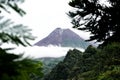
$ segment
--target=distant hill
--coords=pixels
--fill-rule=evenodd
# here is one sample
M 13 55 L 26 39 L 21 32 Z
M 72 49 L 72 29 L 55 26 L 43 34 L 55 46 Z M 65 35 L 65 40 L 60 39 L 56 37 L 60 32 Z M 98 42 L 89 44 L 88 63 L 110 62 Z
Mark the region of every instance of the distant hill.
M 35 45 L 40 46 L 47 46 L 51 45 L 56 46 L 67 47 L 71 47 L 76 48 L 76 47 L 85 49 L 90 45 L 92 45 L 90 43 L 86 42 L 84 42 L 86 41 L 77 34 L 71 30 L 69 29 L 65 29 L 57 28 L 52 32 L 51 32 L 48 36 L 36 43 L 35 44 Z
M 56 57 L 58 58 L 52 57 L 44 57 L 36 59 L 37 61 L 41 61 L 43 64 L 43 71 L 44 75 L 48 74 L 52 69 L 53 68 L 61 61 L 63 61 L 64 57 L 64 56 L 60 57 Z

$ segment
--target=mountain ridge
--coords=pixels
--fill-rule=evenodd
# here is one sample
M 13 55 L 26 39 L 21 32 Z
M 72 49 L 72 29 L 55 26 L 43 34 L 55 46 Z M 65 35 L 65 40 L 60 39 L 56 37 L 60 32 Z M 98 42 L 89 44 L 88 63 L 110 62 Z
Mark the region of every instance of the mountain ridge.
M 84 42 L 86 41 L 77 34 L 71 30 L 70 29 L 66 29 L 56 28 L 56 29 L 52 31 L 49 35 L 36 43 L 35 44 L 35 45 L 40 46 L 47 46 L 51 45 L 56 46 L 66 47 L 70 47 L 77 48 L 75 47 L 86 49 L 89 45 L 93 45 L 87 42 Z

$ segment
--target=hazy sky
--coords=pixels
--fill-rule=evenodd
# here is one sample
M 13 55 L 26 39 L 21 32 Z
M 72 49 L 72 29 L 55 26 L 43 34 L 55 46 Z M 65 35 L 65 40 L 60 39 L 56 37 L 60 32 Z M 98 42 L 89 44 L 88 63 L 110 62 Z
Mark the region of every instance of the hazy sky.
M 8 17 L 13 18 L 11 19 L 17 23 L 22 23 L 32 29 L 33 36 L 34 35 L 38 37 L 35 41 L 35 42 L 40 40 L 45 37 L 56 28 L 58 27 L 65 28 L 72 28 L 71 20 L 67 15 L 68 11 L 72 9 L 68 4 L 68 2 L 71 0 L 25 0 L 25 1 L 22 5 L 21 3 L 21 8 L 26 11 L 27 14 L 25 16 L 21 17 L 16 13 L 12 11 L 12 14 L 9 14 Z M 81 34 L 81 37 L 88 38 L 89 36 L 90 35 L 83 32 L 75 30 L 73 31 L 77 32 L 80 36 Z
M 71 10 L 71 8 L 68 4 L 68 2 L 71 0 L 26 0 L 26 4 L 25 2 L 23 9 L 24 8 L 27 13 L 27 14 L 24 18 L 24 22 L 26 22 L 33 30 L 33 32 L 36 36 L 37 34 L 38 40 L 44 38 L 46 36 L 52 31 L 56 28 L 58 27 L 67 28 L 72 28 L 71 20 L 67 15 L 66 13 L 70 10 Z M 83 37 L 88 37 L 88 34 L 86 34 L 86 36 L 85 35 L 83 36 L 84 33 L 81 33 L 79 32 L 81 35 Z
M 21 4 L 21 8 L 26 11 L 27 14 L 26 15 L 22 17 L 13 11 L 9 14 L 3 11 L 2 14 L 6 16 L 6 19 L 9 18 L 17 24 L 19 24 L 21 23 L 27 26 L 32 29 L 32 32 L 34 36 L 37 36 L 37 38 L 36 40 L 31 42 L 33 44 L 45 37 L 54 30 L 54 29 L 59 27 L 64 28 L 72 28 L 71 20 L 67 15 L 66 13 L 70 10 L 71 10 L 71 8 L 68 4 L 69 0 L 25 0 L 25 3 Z M 17 54 L 25 52 L 26 57 L 27 56 L 36 57 L 34 58 L 45 57 L 49 56 L 54 57 L 65 56 L 65 55 L 70 48 L 54 47 L 55 46 L 49 47 L 36 47 L 38 46 L 31 47 L 27 47 L 25 48 L 21 46 L 19 47 L 16 48 L 18 49 L 12 50 Z M 87 34 L 83 32 L 77 31 L 79 30 L 73 30 L 80 35 L 82 36 L 80 37 L 88 38 L 89 34 Z M 13 45 L 8 44 L 4 44 L 3 47 L 13 47 Z
M 12 11 L 12 12 L 13 13 L 9 14 L 5 12 L 3 12 L 1 13 L 7 16 L 6 18 L 12 18 L 12 20 L 19 24 L 20 23 L 21 23 L 27 26 L 32 29 L 33 36 L 34 35 L 38 37 L 35 41 L 34 40 L 32 44 L 33 44 L 45 37 L 56 28 L 58 27 L 65 28 L 72 28 L 71 20 L 67 15 L 66 13 L 70 10 L 72 9 L 68 4 L 68 2 L 71 0 L 25 0 L 25 3 L 21 4 L 21 8 L 26 11 L 27 14 L 23 17 L 20 16 L 16 13 Z M 16 52 L 24 52 L 25 50 L 26 55 L 30 55 L 35 57 L 39 57 L 52 56 L 57 57 L 65 55 L 69 49 L 70 48 L 51 47 L 47 48 L 43 47 L 40 48 L 36 47 L 33 48 L 29 47 L 27 49 L 23 49 L 23 47 L 18 49 L 17 48 Z M 89 33 L 82 32 L 77 30 L 73 30 L 77 33 L 82 37 L 86 39 L 87 38 L 89 37 Z M 7 46 L 8 48 L 8 45 Z
M 19 24 L 20 23 L 21 23 L 27 26 L 32 29 L 32 31 L 33 35 L 37 36 L 37 38 L 33 43 L 40 40 L 45 37 L 56 28 L 58 27 L 65 28 L 70 28 L 74 29 L 72 28 L 71 19 L 67 16 L 66 12 L 67 13 L 71 10 L 73 9 L 68 5 L 68 2 L 70 1 L 72 0 L 26 0 L 25 1 L 24 3 L 20 5 L 22 9 L 26 11 L 27 14 L 26 15 L 22 17 L 17 14 L 13 10 L 11 14 L 8 14 L 5 12 L 2 13 L 4 14 L 10 18 L 12 18 L 12 20 Z M 88 40 L 89 36 L 89 33 L 81 32 L 83 31 L 73 30 L 76 32 L 82 37 L 86 39 L 87 38 Z M 104 4 L 107 2 L 103 2 L 106 0 L 99 0 L 102 1 L 100 2 Z
M 24 9 L 27 13 L 27 14 L 24 18 L 24 22 L 25 22 L 33 29 L 35 34 L 38 35 L 38 32 L 40 37 L 45 37 L 45 35 L 50 33 L 51 31 L 57 27 L 61 27 L 66 28 L 73 26 L 70 24 L 70 20 L 66 14 L 68 12 L 69 8 L 68 4 L 68 0 L 26 0 L 26 4 L 25 2 L 23 9 L 24 7 Z
M 32 29 L 32 31 L 33 35 L 37 36 L 37 39 L 31 43 L 33 44 L 45 37 L 56 28 L 58 27 L 65 28 L 72 28 L 71 20 L 67 15 L 66 13 L 70 10 L 72 9 L 68 4 L 68 2 L 71 0 L 25 0 L 25 3 L 21 4 L 21 8 L 26 11 L 27 14 L 26 15 L 22 17 L 17 14 L 13 10 L 11 14 L 5 13 L 7 12 L 1 12 L 6 16 L 6 20 L 7 18 L 11 18 L 13 22 L 14 20 L 17 25 L 17 23 L 19 24 L 21 23 L 27 26 Z M 14 49 L 15 53 L 20 53 L 25 52 L 25 55 L 28 56 L 34 57 L 36 58 L 41 57 L 45 57 L 49 56 L 54 57 L 64 56 L 70 48 L 53 47 L 40 47 L 34 46 L 36 47 L 31 47 L 23 48 L 25 47 L 20 47 L 15 50 Z M 73 30 L 77 33 L 82 37 L 86 39 L 87 38 L 89 37 L 89 33 L 82 32 L 77 30 Z M 12 46 L 7 44 L 5 47 L 10 47 Z

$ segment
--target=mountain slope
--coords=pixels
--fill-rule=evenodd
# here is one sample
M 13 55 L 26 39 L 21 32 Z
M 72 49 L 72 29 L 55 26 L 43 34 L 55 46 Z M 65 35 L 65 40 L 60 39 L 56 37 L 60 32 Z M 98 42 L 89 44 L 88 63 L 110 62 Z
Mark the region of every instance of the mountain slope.
M 64 57 L 64 56 L 60 57 L 56 57 L 58 58 L 52 57 L 44 57 L 36 59 L 37 61 L 41 61 L 43 64 L 43 71 L 44 75 L 48 74 L 52 69 L 54 67 L 61 61 L 63 61 Z
M 50 73 L 44 77 L 44 80 L 68 80 L 68 79 L 71 74 L 73 70 L 73 69 L 78 62 L 82 57 L 82 52 L 79 51 L 75 49 L 73 50 L 68 51 L 68 52 L 64 60 L 54 67 Z
M 75 49 L 74 50 L 70 50 L 67 54 L 63 61 L 59 63 L 53 68 L 49 74 L 45 76 L 43 80 L 120 80 L 120 54 L 119 56 L 120 52 L 120 43 L 113 43 L 109 45 L 108 45 L 105 47 L 101 49 L 97 48 L 92 47 L 94 46 L 89 46 L 83 53 Z
M 51 45 L 65 47 L 71 47 L 76 48 L 76 47 L 85 49 L 90 45 L 92 45 L 90 43 L 86 42 L 85 41 L 85 40 L 81 38 L 81 37 L 71 30 L 69 29 L 64 29 L 58 28 L 56 29 L 52 32 L 46 37 L 35 44 L 35 45 L 40 46 L 47 46 Z

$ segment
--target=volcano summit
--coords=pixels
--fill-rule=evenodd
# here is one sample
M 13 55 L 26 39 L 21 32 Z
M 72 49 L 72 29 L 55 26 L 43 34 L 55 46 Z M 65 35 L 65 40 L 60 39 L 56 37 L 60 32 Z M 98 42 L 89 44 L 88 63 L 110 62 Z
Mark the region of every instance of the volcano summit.
M 87 42 L 77 34 L 71 30 L 69 29 L 65 29 L 57 28 L 52 32 L 48 35 L 48 36 L 36 43 L 35 44 L 35 45 L 40 46 L 47 46 L 51 45 L 56 46 L 66 47 L 81 48 L 86 49 L 90 44 L 91 46 L 91 44 Z

